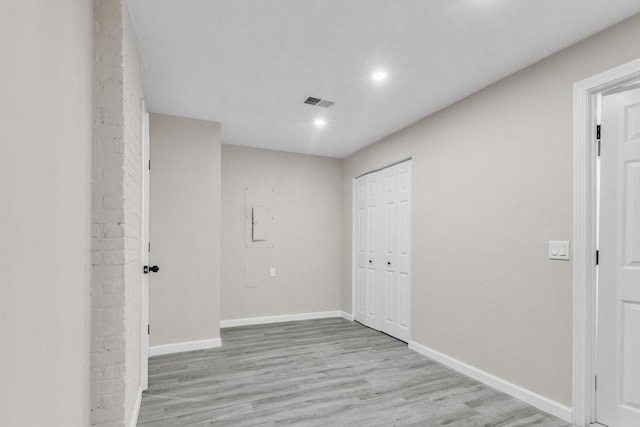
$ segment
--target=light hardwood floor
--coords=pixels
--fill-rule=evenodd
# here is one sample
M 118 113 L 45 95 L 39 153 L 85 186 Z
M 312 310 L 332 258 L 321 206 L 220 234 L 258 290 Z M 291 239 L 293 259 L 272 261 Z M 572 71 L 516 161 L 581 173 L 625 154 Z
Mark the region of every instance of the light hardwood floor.
M 384 426 L 542 426 L 557 427 L 569 425 L 558 419 L 452 370 L 407 348 L 405 343 L 356 323 L 337 318 L 222 329 L 222 348 L 155 357 L 149 360 L 149 388 L 143 395 L 138 426 L 176 426 L 199 425 L 234 426 Z

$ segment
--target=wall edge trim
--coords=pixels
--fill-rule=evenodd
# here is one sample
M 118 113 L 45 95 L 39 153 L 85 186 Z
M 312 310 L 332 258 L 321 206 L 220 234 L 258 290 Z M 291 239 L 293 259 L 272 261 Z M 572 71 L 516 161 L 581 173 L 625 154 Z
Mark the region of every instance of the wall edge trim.
M 136 401 L 134 404 L 134 410 L 130 420 L 128 424 L 131 427 L 136 427 L 139 416 L 142 400 L 142 391 L 143 393 L 142 387 L 139 387 L 137 391 L 136 397 Z
M 341 312 L 341 317 L 349 321 L 354 321 L 355 319 L 354 315 L 350 313 L 348 313 L 344 311 Z
M 280 315 L 266 316 L 247 318 L 223 320 L 220 321 L 220 328 L 228 328 L 242 326 L 266 324 L 284 322 L 318 319 L 341 317 L 348 318 L 344 315 L 350 316 L 349 314 L 338 310 L 333 311 L 328 311 Z
M 565 405 L 531 391 L 473 366 L 469 365 L 454 358 L 425 346 L 414 341 L 409 341 L 409 348 L 424 356 L 428 357 L 457 371 L 535 407 L 570 423 L 572 419 L 572 409 Z
M 221 338 L 214 338 L 212 339 L 208 339 L 175 343 L 152 346 L 149 349 L 149 357 L 170 354 L 198 350 L 214 348 L 220 347 L 222 344 Z

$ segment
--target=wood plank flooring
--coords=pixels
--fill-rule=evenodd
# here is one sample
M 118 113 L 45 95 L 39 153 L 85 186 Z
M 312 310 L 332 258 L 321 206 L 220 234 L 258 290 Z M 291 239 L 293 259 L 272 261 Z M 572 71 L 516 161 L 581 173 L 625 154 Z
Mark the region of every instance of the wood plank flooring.
M 155 357 L 149 360 L 149 388 L 143 395 L 138 426 L 179 426 L 202 425 L 229 426 L 385 426 L 441 426 L 460 427 L 485 426 L 500 427 L 533 426 L 563 427 L 569 425 L 558 419 L 452 370 L 407 348 L 406 344 L 354 322 L 336 318 L 222 329 L 222 348 Z

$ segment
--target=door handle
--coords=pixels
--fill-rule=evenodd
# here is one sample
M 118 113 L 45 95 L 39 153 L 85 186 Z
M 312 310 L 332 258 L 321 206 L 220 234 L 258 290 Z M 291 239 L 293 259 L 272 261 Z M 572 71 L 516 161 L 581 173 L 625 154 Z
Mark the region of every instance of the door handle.
M 367 261 L 371 264 L 372 262 L 372 260 Z
M 150 272 L 157 272 L 159 271 L 159 267 L 157 266 L 146 266 L 146 264 L 143 268 L 143 272 L 144 274 L 148 274 Z
M 390 260 L 389 262 L 388 260 L 387 265 L 390 266 L 391 264 Z

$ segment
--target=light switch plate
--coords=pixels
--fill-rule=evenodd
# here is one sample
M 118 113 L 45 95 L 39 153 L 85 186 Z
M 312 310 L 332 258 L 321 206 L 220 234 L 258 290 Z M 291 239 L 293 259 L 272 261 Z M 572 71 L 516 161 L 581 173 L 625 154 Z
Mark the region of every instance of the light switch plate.
M 548 258 L 555 260 L 570 260 L 569 241 L 548 241 Z
M 271 267 L 270 270 L 270 277 L 275 277 L 276 275 L 276 269 L 275 267 Z

